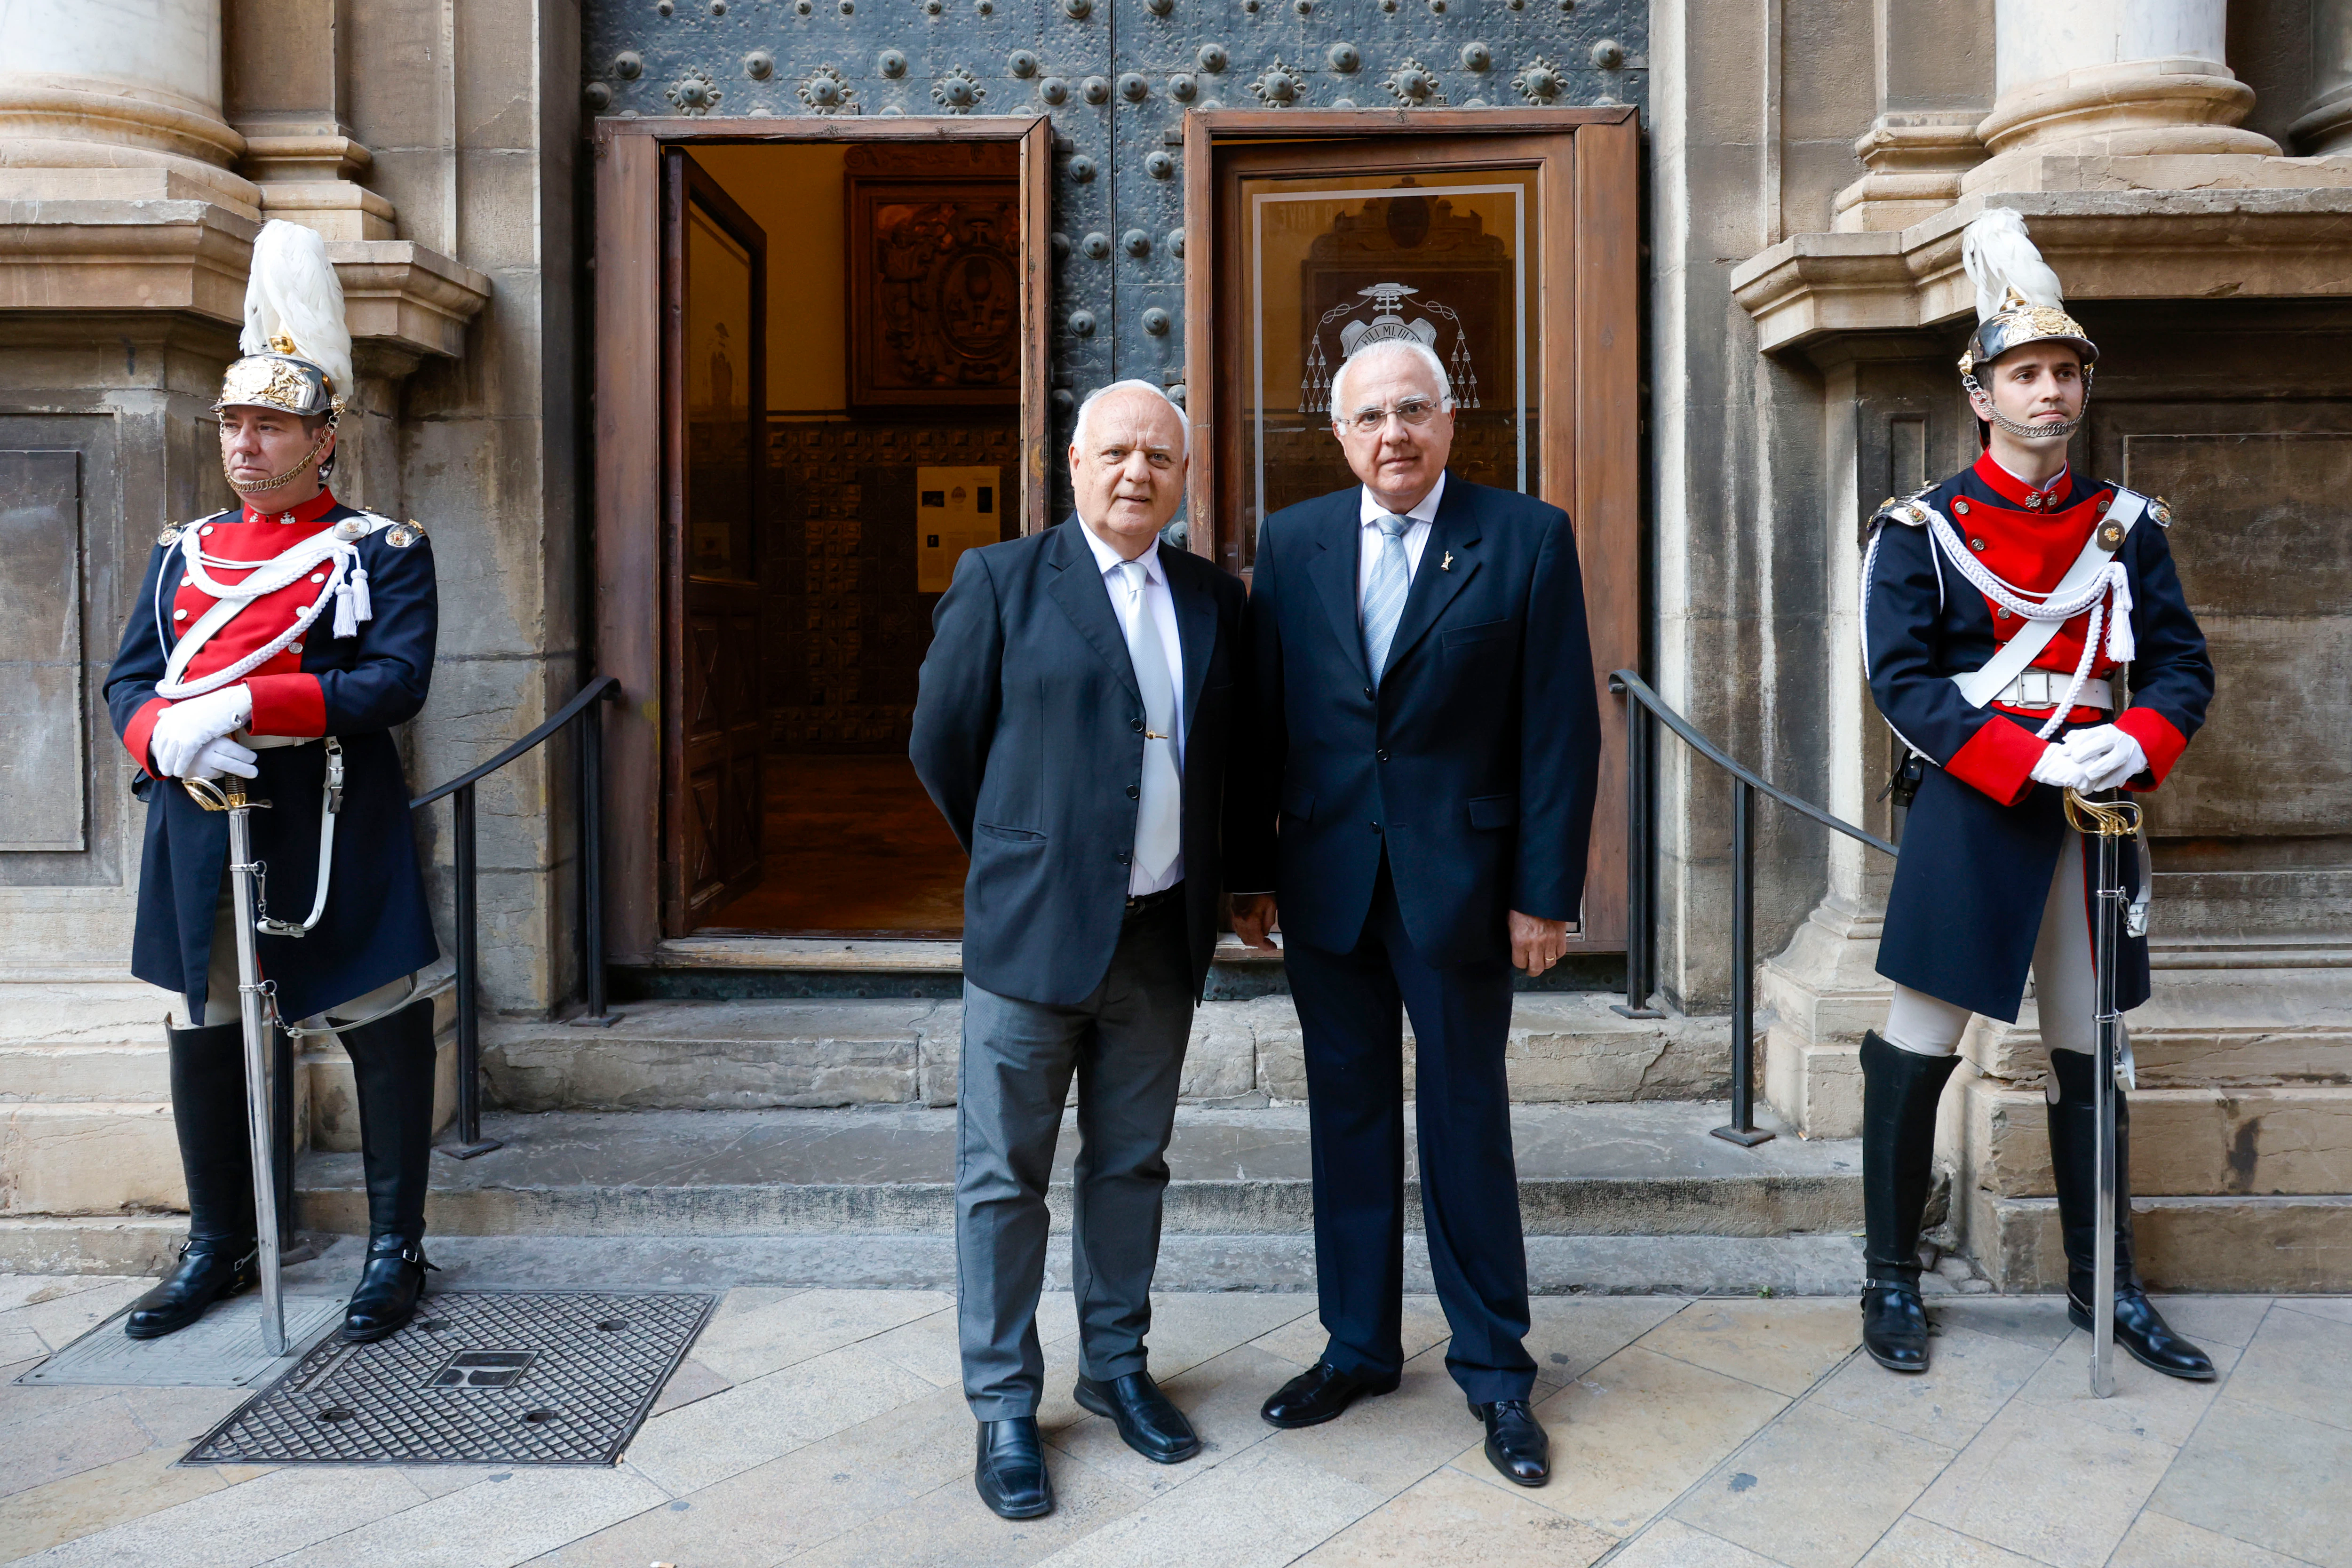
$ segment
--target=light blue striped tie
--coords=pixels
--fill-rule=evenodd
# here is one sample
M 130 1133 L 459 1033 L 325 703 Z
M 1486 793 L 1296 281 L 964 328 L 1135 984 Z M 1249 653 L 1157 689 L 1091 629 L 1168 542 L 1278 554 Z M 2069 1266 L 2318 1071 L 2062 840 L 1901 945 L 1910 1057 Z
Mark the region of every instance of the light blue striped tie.
M 1407 557 L 1402 536 L 1413 521 L 1409 516 L 1386 515 L 1374 521 L 1382 537 L 1362 599 L 1362 630 L 1368 664 L 1375 688 L 1380 683 L 1410 586 Z

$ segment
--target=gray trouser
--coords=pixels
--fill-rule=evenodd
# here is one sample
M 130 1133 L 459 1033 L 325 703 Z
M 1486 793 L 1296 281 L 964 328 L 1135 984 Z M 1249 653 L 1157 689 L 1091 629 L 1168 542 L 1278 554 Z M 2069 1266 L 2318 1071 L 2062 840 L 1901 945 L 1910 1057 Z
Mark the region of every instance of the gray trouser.
M 1167 1169 L 1165 1160 L 1194 1002 L 1181 896 L 1127 921 L 1102 984 L 1078 1005 L 1059 1006 L 1004 997 L 965 982 L 956 1191 L 960 1339 L 966 1395 L 979 1420 L 1034 1416 L 1043 1390 L 1043 1360 L 1034 1321 L 1047 1257 L 1047 1192 L 1063 1111 L 1074 1072 L 1077 1079 L 1080 1146 L 1073 1171 L 1072 1268 L 1085 1376 L 1107 1380 L 1142 1371 Z

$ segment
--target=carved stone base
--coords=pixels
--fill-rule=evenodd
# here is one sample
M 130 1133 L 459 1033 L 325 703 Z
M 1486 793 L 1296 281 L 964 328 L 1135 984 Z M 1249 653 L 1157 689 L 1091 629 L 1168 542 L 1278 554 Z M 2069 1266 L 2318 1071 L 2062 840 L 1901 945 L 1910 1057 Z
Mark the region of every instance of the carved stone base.
M 1833 201 L 1834 232 L 1890 232 L 1903 229 L 1951 205 L 1959 197 L 1963 174 L 1983 160 L 1984 149 L 1977 135 L 1978 114 L 1970 110 L 1919 111 L 1881 113 L 1853 148 L 1869 172 L 1839 192 Z
M 1976 129 L 1992 156 L 1962 178 L 1962 192 L 2019 188 L 2017 169 L 2040 156 L 2054 153 L 2125 157 L 2193 154 L 2277 155 L 2281 149 L 2268 138 L 2238 126 L 2255 101 L 2252 89 L 2208 60 L 2137 60 L 2081 68 L 2008 92 Z
M 1862 1034 L 1882 1023 L 1892 987 L 1874 969 L 1882 921 L 1879 910 L 1860 908 L 1834 893 L 1815 909 L 1784 952 L 1760 967 L 1759 1002 L 1772 1018 L 1767 1034 L 1763 1081 L 1768 1101 L 1805 1137 L 1854 1138 L 1861 1130 L 1862 1087 L 1857 1056 Z

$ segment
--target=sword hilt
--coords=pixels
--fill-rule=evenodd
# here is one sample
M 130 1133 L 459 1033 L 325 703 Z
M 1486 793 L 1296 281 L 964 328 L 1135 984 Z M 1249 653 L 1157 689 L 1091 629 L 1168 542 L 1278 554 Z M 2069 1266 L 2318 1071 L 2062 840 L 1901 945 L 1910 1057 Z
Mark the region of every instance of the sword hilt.
M 2138 833 L 2141 820 L 2141 808 L 2137 802 L 2127 799 L 2098 800 L 2083 795 L 2071 788 L 2063 793 L 2063 804 L 2067 821 L 2075 831 L 2089 836 L 2126 838 Z
M 226 775 L 226 784 L 206 779 L 185 778 L 179 781 L 191 797 L 204 809 L 215 812 L 272 808 L 269 801 L 253 798 L 246 795 L 246 781 L 235 775 Z

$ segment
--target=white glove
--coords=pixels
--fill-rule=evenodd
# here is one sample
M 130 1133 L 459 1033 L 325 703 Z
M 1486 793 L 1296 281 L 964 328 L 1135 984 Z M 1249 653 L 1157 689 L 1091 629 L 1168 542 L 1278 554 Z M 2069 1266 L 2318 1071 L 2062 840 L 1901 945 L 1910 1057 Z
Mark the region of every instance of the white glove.
M 2149 767 L 2143 747 L 2127 732 L 2110 723 L 2072 732 L 2062 743 L 2067 754 L 2084 773 L 2090 791 L 2112 790 Z
M 189 765 L 184 777 L 198 779 L 215 779 L 227 773 L 248 780 L 257 776 L 255 752 L 225 736 L 207 743 Z
M 250 690 L 241 683 L 171 704 L 158 718 L 151 733 L 150 755 L 159 777 L 193 777 L 189 771 L 208 744 L 248 723 L 253 710 Z
M 2035 781 L 2064 789 L 2083 790 L 2089 787 L 2088 775 L 2062 744 L 2049 744 L 2037 759 L 2031 771 L 2031 777 Z

